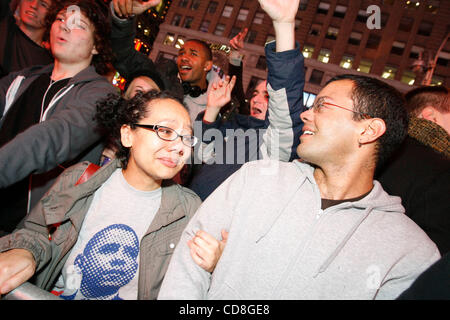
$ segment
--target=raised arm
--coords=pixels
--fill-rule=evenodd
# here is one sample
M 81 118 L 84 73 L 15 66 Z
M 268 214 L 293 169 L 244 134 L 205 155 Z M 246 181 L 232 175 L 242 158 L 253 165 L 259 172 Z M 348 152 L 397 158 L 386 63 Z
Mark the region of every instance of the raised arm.
M 300 0 L 259 0 L 262 7 L 272 19 L 275 31 L 276 42 L 267 44 L 265 50 L 268 67 L 268 78 L 269 106 L 268 115 L 266 119 L 269 123 L 268 128 L 263 137 L 264 142 L 261 148 L 264 157 L 284 161 L 289 161 L 296 158 L 296 149 L 299 143 L 299 138 L 303 124 L 300 118 L 300 113 L 304 110 L 303 101 L 304 75 L 304 60 L 299 47 L 295 42 L 295 18 Z

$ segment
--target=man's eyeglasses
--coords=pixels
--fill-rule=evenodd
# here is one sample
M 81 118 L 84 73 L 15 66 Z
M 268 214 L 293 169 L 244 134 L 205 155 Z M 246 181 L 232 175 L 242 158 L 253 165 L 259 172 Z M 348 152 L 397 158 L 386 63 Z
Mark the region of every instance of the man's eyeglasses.
M 340 108 L 360 115 L 365 119 L 369 119 L 372 118 L 371 116 L 365 113 L 358 112 L 353 110 L 349 108 L 344 107 L 331 103 L 325 101 L 324 98 L 318 98 L 320 99 L 316 99 L 314 102 L 308 109 L 313 109 L 314 112 L 320 112 L 323 107 L 326 106 L 332 106 Z
M 151 130 L 156 132 L 157 136 L 161 139 L 167 141 L 173 141 L 177 139 L 179 137 L 181 137 L 182 143 L 187 146 L 191 147 L 195 146 L 198 141 L 198 138 L 192 135 L 181 135 L 177 133 L 174 129 L 167 127 L 159 125 L 153 125 L 139 124 L 135 123 L 134 126 L 135 126 Z

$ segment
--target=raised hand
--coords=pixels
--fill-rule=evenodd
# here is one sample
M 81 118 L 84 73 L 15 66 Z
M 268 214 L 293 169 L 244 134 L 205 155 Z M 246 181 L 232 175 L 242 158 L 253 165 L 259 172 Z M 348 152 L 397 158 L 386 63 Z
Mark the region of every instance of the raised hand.
M 228 232 L 222 230 L 221 234 L 223 240 L 219 241 L 206 232 L 204 231 L 198 231 L 192 240 L 188 240 L 188 245 L 190 249 L 191 256 L 196 263 L 205 270 L 209 272 L 213 272 L 217 263 L 218 262 L 225 247 L 228 237 Z
M 148 1 L 142 0 L 112 0 L 113 2 L 115 13 L 120 17 L 127 17 L 131 15 L 138 15 L 144 12 L 150 8 L 158 5 L 161 0 L 146 0 Z
M 300 0 L 258 0 L 260 4 L 262 9 L 269 15 L 274 22 L 294 22 L 296 14 L 297 14 Z
M 248 28 L 245 28 L 234 37 L 230 40 L 230 45 L 233 49 L 238 51 L 244 48 L 244 40 L 248 32 Z
M 221 108 L 231 101 L 231 93 L 234 87 L 236 80 L 236 76 L 232 76 L 231 81 L 229 76 L 226 76 L 226 78 L 215 83 L 213 83 L 208 93 L 207 102 L 205 113 L 203 120 L 205 120 L 208 122 L 214 122 L 219 114 Z

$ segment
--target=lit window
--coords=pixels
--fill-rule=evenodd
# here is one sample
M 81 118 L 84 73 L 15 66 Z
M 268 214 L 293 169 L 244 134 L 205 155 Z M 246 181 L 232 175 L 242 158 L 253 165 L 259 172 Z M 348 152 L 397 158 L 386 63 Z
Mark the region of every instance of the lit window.
M 184 38 L 180 36 L 177 39 L 175 46 L 178 50 L 179 49 L 184 45 Z
M 322 49 L 319 54 L 318 59 L 320 61 L 324 63 L 328 63 L 330 58 L 330 50 L 326 49 Z
M 414 85 L 416 75 L 413 72 L 409 71 L 405 71 L 402 76 L 401 81 L 401 82 L 405 83 L 409 85 Z
M 262 24 L 264 19 L 265 14 L 260 12 L 257 12 L 255 15 L 253 22 L 255 24 Z
M 395 67 L 389 66 L 385 66 L 384 70 L 381 76 L 382 78 L 389 79 L 394 79 L 395 75 L 395 74 L 397 70 Z
M 365 73 L 370 73 L 370 68 L 371 70 L 372 63 L 371 61 L 366 59 L 362 59 L 360 62 L 359 67 L 358 65 L 357 71 Z
M 306 58 L 311 58 L 313 54 L 314 50 L 314 47 L 310 45 L 305 45 L 302 51 L 302 53 L 305 59 Z
M 237 20 L 241 21 L 245 21 L 247 18 L 249 11 L 248 9 L 242 8 L 241 8 L 238 15 Z
M 169 34 L 171 33 L 167 34 L 164 40 L 163 44 L 166 45 L 173 45 L 175 38 L 174 39 L 174 34 Z
M 225 26 L 224 24 L 217 24 L 216 28 L 214 32 L 214 34 L 218 36 L 222 36 L 224 34 Z
M 228 5 L 224 7 L 222 14 L 223 17 L 230 17 L 232 13 L 233 9 L 233 6 L 230 6 Z
M 433 76 L 431 82 L 432 87 L 434 85 L 443 85 L 444 81 L 444 78 L 439 76 Z
M 327 31 L 327 33 L 325 37 L 328 39 L 336 40 L 339 32 L 339 29 L 334 27 L 332 27 L 330 26 Z
M 349 55 L 344 55 L 340 63 L 340 66 L 345 69 L 351 69 L 353 64 L 354 57 Z

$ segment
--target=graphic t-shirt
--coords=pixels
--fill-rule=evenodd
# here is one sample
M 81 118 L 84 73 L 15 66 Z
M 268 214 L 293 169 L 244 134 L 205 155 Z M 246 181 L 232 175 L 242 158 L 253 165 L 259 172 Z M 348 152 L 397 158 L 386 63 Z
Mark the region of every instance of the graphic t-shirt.
M 105 183 L 96 191 L 90 207 L 83 222 L 77 242 L 72 249 L 59 278 L 53 290 L 63 298 L 69 300 L 75 299 L 104 300 L 137 300 L 140 241 L 148 229 L 161 203 L 161 188 L 153 191 L 139 191 L 129 185 L 123 176 L 121 169 L 117 169 Z

